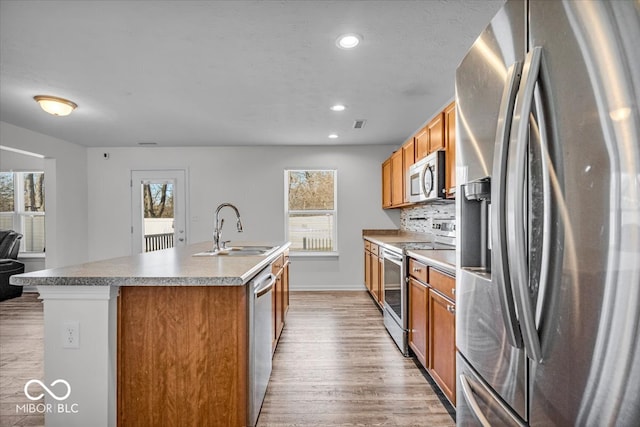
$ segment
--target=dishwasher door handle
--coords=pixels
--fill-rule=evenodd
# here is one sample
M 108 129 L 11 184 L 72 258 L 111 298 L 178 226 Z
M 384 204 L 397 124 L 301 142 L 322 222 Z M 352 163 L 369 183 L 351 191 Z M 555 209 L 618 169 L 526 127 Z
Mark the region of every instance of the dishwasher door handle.
M 255 298 L 259 298 L 267 293 L 271 291 L 274 285 L 276 278 L 273 274 L 269 274 L 268 279 L 265 279 L 262 283 L 267 282 L 265 285 L 259 286 L 254 290 Z

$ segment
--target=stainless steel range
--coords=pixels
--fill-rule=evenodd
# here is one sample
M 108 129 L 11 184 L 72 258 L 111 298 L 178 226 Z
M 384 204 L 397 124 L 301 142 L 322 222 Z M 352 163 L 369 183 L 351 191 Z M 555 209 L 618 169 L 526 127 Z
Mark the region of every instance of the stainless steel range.
M 432 241 L 408 242 L 386 244 L 382 246 L 383 269 L 382 276 L 384 288 L 384 309 L 383 313 L 385 326 L 391 336 L 404 356 L 408 356 L 408 310 L 407 263 L 406 250 L 455 250 L 455 219 L 450 217 L 445 219 L 432 219 Z

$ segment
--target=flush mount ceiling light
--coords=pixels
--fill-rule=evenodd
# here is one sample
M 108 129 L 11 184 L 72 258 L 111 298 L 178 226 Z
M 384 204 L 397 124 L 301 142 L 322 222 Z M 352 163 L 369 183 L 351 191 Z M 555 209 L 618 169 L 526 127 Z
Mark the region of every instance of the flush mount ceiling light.
M 337 46 L 342 49 L 351 49 L 357 47 L 364 37 L 354 33 L 349 33 L 345 34 L 339 36 L 336 41 Z
M 338 137 L 338 135 L 334 133 L 333 133 L 329 135 L 328 134 L 328 138 L 333 139 L 337 139 Z
M 331 105 L 330 109 L 335 112 L 340 112 L 345 110 L 346 108 L 346 106 L 341 104 L 337 104 L 332 106 Z
M 53 96 L 37 95 L 39 96 L 34 96 L 34 100 L 39 103 L 40 107 L 46 112 L 53 115 L 58 116 L 66 116 L 70 114 L 73 110 L 77 108 L 77 104 L 73 102 L 66 99 Z

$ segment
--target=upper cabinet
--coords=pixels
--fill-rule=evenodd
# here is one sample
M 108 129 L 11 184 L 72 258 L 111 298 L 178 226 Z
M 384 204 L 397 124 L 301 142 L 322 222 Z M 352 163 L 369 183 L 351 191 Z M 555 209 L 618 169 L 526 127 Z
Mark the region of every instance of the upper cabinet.
M 383 208 L 395 208 L 409 205 L 406 183 L 406 176 L 411 165 L 438 150 L 445 150 L 445 181 L 446 197 L 451 199 L 455 197 L 455 102 L 450 105 L 433 117 L 431 121 L 403 144 L 401 148 L 393 153 L 382 165 L 382 179 L 383 185 L 382 204 Z
M 444 111 L 444 120 L 445 130 L 444 134 L 445 140 L 445 153 L 446 174 L 445 178 L 446 198 L 455 198 L 456 178 L 456 156 L 455 152 L 456 142 L 456 109 L 455 102 L 452 102 Z
M 435 151 L 445 149 L 445 138 L 443 113 L 438 113 L 427 126 L 428 131 L 429 135 L 429 154 Z
M 415 160 L 417 161 L 425 157 L 429 154 L 429 136 L 428 127 L 424 127 L 416 133 L 415 138 Z
M 403 186 L 403 203 L 409 203 L 409 195 L 406 186 L 406 177 L 409 169 L 415 162 L 415 140 L 413 136 L 402 146 L 403 168 L 403 174 L 402 178 Z
M 392 205 L 391 192 L 392 188 L 391 177 L 392 179 L 391 164 L 391 157 L 382 164 L 382 208 L 390 208 Z

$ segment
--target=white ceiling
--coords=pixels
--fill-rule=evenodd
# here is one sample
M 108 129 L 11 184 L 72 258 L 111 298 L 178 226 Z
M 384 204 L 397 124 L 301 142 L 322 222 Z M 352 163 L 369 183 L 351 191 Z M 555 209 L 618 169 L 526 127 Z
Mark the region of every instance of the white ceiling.
M 361 144 L 400 144 L 454 96 L 454 70 L 479 33 L 502 5 L 504 0 L 338 1 L 28 1 L 0 0 L 0 120 L 84 146 L 135 146 L 141 142 L 155 142 L 160 146 Z M 46 115 L 31 98 L 40 93 L 68 98 L 80 106 L 67 118 Z M 356 32 L 365 38 L 359 47 L 351 51 L 338 49 L 334 43 L 339 33 Z M 328 109 L 334 103 L 345 103 L 349 109 L 339 114 Z M 351 128 L 355 119 L 367 119 L 364 129 Z M 326 138 L 333 131 L 340 136 L 335 141 Z

